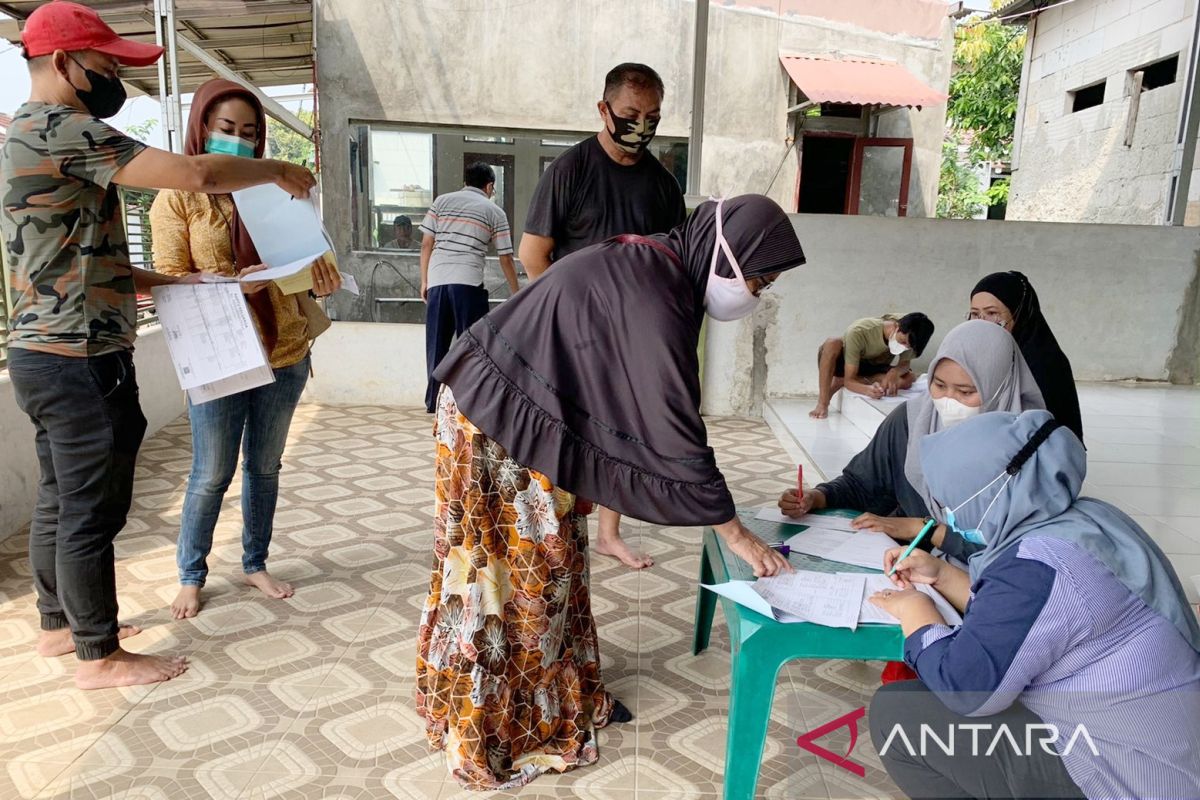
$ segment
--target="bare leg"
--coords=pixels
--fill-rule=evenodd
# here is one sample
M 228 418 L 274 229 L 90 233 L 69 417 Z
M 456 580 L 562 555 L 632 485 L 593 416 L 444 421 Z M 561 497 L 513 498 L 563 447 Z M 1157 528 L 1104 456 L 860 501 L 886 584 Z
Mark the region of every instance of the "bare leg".
M 616 558 L 632 569 L 641 569 L 653 565 L 653 559 L 647 555 L 633 551 L 620 535 L 620 526 L 621 516 L 618 512 L 599 505 L 599 533 L 595 548 L 598 553 Z
M 79 662 L 75 678 L 76 686 L 81 689 L 96 689 L 149 684 L 169 680 L 182 674 L 187 668 L 187 659 L 180 657 L 171 657 L 136 654 L 118 648 L 114 653 L 102 659 Z
M 39 638 L 36 649 L 38 654 L 45 657 L 57 657 L 75 652 L 75 646 L 69 627 L 57 630 L 41 632 Z M 124 639 L 138 634 L 143 631 L 140 627 L 124 624 L 120 624 L 118 631 L 118 639 Z
M 201 586 L 193 584 L 183 584 L 171 605 L 172 617 L 177 620 L 195 617 L 201 608 L 200 596 Z
M 245 576 L 243 581 L 249 586 L 255 587 L 268 597 L 276 599 L 286 599 L 294 596 L 294 589 L 290 584 L 274 579 L 265 569 Z
M 841 380 L 836 378 L 834 374 L 838 357 L 842 353 L 843 343 L 841 338 L 829 338 L 823 345 L 819 353 L 818 365 L 819 369 L 819 396 L 817 405 L 810 413 L 810 418 L 821 419 L 828 417 L 828 409 L 834 393 L 841 387 Z

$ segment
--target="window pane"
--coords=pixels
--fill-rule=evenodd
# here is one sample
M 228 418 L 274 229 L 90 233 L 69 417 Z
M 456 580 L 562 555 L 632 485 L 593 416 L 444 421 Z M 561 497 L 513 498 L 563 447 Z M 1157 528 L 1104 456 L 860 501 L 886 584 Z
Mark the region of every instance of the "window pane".
M 433 201 L 434 192 L 433 139 L 432 134 L 372 129 L 370 136 L 372 239 L 360 245 L 391 250 L 419 248 L 419 239 L 412 234 Z

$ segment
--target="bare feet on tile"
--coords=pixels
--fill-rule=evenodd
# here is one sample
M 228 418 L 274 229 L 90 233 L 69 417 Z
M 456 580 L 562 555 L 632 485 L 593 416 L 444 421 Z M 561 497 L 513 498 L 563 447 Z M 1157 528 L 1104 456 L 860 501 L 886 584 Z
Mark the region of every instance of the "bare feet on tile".
M 263 570 L 243 577 L 244 581 L 247 585 L 259 589 L 265 596 L 276 599 L 284 599 L 292 597 L 294 593 L 293 587 L 289 584 L 278 580 L 269 575 L 267 571 Z
M 179 591 L 170 608 L 173 618 L 177 620 L 195 617 L 201 609 L 200 595 L 201 587 L 196 585 L 181 585 Z
M 54 657 L 75 653 L 75 646 L 69 627 L 57 630 L 41 632 L 39 638 L 36 649 L 38 654 L 45 657 Z M 118 639 L 124 639 L 142 632 L 141 628 L 133 625 L 121 624 L 118 631 Z
M 818 404 L 813 410 L 809 412 L 809 417 L 816 419 L 824 419 L 828 417 L 828 404 Z
M 80 662 L 75 675 L 75 683 L 78 688 L 86 690 L 150 684 L 169 680 L 183 674 L 187 669 L 187 659 L 180 657 L 171 657 L 136 654 L 119 649 L 105 658 L 97 660 Z

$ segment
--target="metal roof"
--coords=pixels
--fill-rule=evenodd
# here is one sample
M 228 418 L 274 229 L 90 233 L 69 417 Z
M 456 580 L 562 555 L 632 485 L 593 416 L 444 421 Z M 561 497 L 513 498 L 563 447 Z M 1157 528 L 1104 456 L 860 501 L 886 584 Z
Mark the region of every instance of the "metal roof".
M 176 31 L 179 38 L 187 38 L 257 87 L 309 83 L 313 81 L 313 33 L 311 0 L 175 0 Z M 149 42 L 155 42 L 155 0 L 77 0 L 97 11 L 118 34 Z M 15 44 L 19 44 L 21 22 L 45 0 L 0 0 L 0 11 L 16 19 L 0 21 L 0 36 Z M 180 87 L 183 92 L 190 92 L 213 76 L 213 71 L 182 47 L 178 51 Z M 152 96 L 159 95 L 159 75 L 157 65 L 143 68 L 122 67 L 122 78 L 131 88 Z
M 814 56 L 781 56 L 780 60 L 794 83 L 809 101 L 852 104 L 918 108 L 939 104 L 947 101 L 947 95 L 930 87 L 903 66 L 896 63 L 862 59 L 838 59 Z
M 989 15 L 993 18 L 1003 18 L 1029 11 L 1036 10 L 1061 3 L 1063 0 L 1011 0 Z M 1021 22 L 1027 21 L 1022 18 Z

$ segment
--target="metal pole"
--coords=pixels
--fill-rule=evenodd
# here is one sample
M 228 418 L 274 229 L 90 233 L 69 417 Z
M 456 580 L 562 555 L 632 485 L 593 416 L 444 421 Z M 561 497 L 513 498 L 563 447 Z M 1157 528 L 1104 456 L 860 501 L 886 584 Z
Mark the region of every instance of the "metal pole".
M 179 152 L 181 148 L 176 148 L 176 143 L 179 138 L 179 133 L 174 126 L 174 122 L 168 98 L 168 72 L 165 57 L 158 60 L 157 67 L 159 81 L 160 109 L 165 139 L 165 146 L 168 151 Z M 156 39 L 156 45 L 166 48 L 164 0 L 154 0 L 154 19 Z
M 1197 134 L 1200 127 L 1200 83 L 1197 79 L 1198 58 L 1200 53 L 1200 12 L 1199 6 L 1194 13 L 1194 29 L 1188 56 L 1188 66 L 1185 101 L 1181 106 L 1181 114 L 1169 197 L 1167 225 L 1182 226 L 1185 220 L 1197 142 Z
M 695 0 L 696 4 L 694 32 L 693 86 L 691 113 L 691 128 L 688 147 L 687 193 L 691 195 L 700 194 L 700 183 L 703 133 L 704 127 L 704 107 L 706 83 L 709 0 Z
M 164 4 L 167 40 L 167 54 L 169 58 L 168 64 L 171 77 L 172 96 L 171 111 L 174 128 L 177 133 L 177 152 L 182 152 L 183 146 L 182 97 L 182 90 L 178 68 L 178 60 L 176 24 L 175 15 L 175 0 L 163 0 Z

